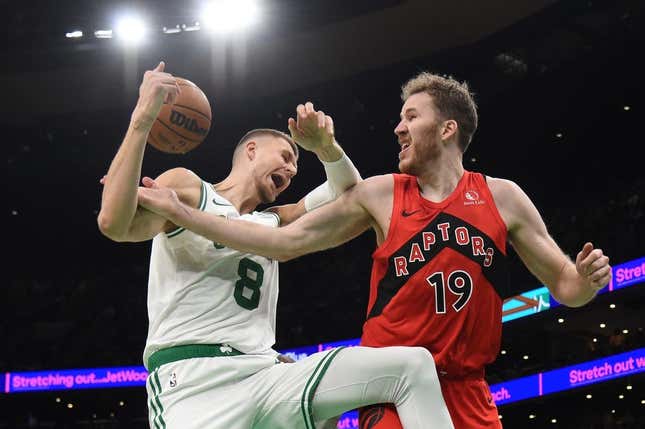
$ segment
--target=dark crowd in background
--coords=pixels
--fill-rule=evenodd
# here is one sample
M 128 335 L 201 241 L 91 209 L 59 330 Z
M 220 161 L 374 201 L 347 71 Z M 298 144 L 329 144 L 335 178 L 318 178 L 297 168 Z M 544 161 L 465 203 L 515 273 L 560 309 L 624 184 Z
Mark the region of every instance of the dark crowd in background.
M 213 126 L 205 142 L 188 155 L 166 155 L 148 146 L 143 171 L 152 177 L 173 166 L 187 167 L 213 183 L 228 173 L 233 147 L 241 135 L 251 128 L 268 127 L 285 130 L 297 104 L 309 100 L 334 118 L 337 138 L 364 177 L 397 171 L 398 144 L 393 133 L 400 112 L 400 84 L 423 69 L 448 75 L 469 83 L 479 105 L 480 126 L 464 159 L 465 168 L 516 181 L 533 200 L 553 237 L 573 260 L 586 240 L 603 249 L 615 264 L 645 256 L 645 177 L 643 165 L 643 70 L 638 61 L 642 31 L 628 28 L 601 35 L 580 52 L 547 56 L 536 48 L 547 40 L 512 28 L 504 34 L 470 46 L 271 97 L 248 97 L 223 106 L 205 87 L 213 108 Z M 5 309 L 1 332 L 0 372 L 139 365 L 147 332 L 146 297 L 150 243 L 114 243 L 101 235 L 96 225 L 102 177 L 126 130 L 131 110 L 79 111 L 72 114 L 49 115 L 24 123 L 2 123 L 6 151 L 5 278 L 0 297 Z M 282 349 L 359 337 L 366 312 L 374 234 L 368 232 L 345 245 L 281 264 L 276 349 Z M 598 332 L 596 325 L 574 329 L 554 328 L 545 315 L 504 324 L 504 346 L 524 350 L 533 357 L 527 360 L 502 357 L 486 372 L 490 384 L 644 346 L 643 318 L 625 334 L 618 328 Z M 580 417 L 551 427 L 628 428 L 644 427 L 642 406 L 607 415 L 608 410 L 590 406 Z M 294 202 L 322 181 L 325 172 L 312 154 L 302 153 L 297 177 L 277 203 Z M 510 288 L 517 294 L 541 286 L 510 248 Z M 86 427 L 146 427 L 145 410 L 136 410 L 128 420 L 113 417 Z M 0 427 L 39 427 L 36 410 L 31 418 L 0 419 Z M 557 311 L 594 321 L 592 307 Z M 642 315 L 643 292 L 621 303 Z M 557 401 L 544 399 L 546 407 L 558 407 Z M 172 74 L 172 62 L 165 67 Z M 598 298 L 603 306 L 610 301 Z

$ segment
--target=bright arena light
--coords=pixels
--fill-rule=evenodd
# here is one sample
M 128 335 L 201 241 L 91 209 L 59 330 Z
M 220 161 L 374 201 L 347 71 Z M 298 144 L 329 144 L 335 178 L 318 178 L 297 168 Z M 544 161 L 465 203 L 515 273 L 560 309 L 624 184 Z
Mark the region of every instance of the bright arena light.
M 146 25 L 140 18 L 133 16 L 127 16 L 129 17 L 124 17 L 119 20 L 116 27 L 116 35 L 127 43 L 134 44 L 141 42 L 145 36 L 146 32 Z
M 113 34 L 112 30 L 110 29 L 106 30 L 96 30 L 94 33 L 95 37 L 98 38 L 112 38 Z
M 67 32 L 66 34 L 66 38 L 79 38 L 83 36 L 83 32 L 79 30 L 74 30 L 76 31 Z
M 228 33 L 245 28 L 248 28 L 257 22 L 260 12 L 257 0 L 213 0 L 204 7 L 201 20 L 202 26 L 210 31 L 220 33 Z

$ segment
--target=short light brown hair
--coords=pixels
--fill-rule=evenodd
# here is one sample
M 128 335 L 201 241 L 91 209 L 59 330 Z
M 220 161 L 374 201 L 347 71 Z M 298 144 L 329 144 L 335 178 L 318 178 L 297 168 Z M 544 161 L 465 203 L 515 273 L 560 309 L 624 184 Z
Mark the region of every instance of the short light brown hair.
M 461 83 L 450 77 L 445 77 L 427 72 L 422 72 L 407 81 L 402 87 L 401 97 L 404 102 L 413 94 L 424 92 L 431 96 L 442 120 L 454 119 L 458 125 L 458 143 L 462 153 L 466 151 L 477 128 L 478 122 L 477 106 L 466 82 Z
M 290 145 L 294 153 L 296 161 L 299 156 L 299 151 L 298 146 L 291 137 L 287 134 L 278 130 L 266 128 L 259 128 L 247 132 L 239 141 L 236 146 L 234 150 L 233 160 L 234 162 L 239 151 L 238 149 L 244 145 L 247 142 L 258 136 L 268 135 L 286 140 Z

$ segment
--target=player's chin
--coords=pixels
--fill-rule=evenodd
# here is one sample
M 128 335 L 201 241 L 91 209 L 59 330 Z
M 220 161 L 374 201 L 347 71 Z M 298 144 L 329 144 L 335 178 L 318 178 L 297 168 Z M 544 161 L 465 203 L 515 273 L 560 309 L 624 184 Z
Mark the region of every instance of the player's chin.
M 272 189 L 265 189 L 264 191 L 260 193 L 260 197 L 263 204 L 270 204 L 276 201 L 277 197 L 280 194 Z
M 398 166 L 400 172 L 406 174 L 413 174 L 412 171 L 411 161 L 404 159 L 399 161 Z

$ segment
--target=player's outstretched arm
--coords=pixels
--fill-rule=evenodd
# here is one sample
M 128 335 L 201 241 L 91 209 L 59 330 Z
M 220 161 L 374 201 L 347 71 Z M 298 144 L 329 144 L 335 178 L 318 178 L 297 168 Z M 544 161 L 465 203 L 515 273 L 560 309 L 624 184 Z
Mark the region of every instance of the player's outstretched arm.
M 316 111 L 312 102 L 307 103 L 298 105 L 296 109 L 296 119 L 289 118 L 288 125 L 292 137 L 299 146 L 308 151 L 315 153 L 323 165 L 327 180 L 309 193 L 297 203 L 273 207 L 267 210 L 276 212 L 280 217 L 283 226 L 292 222 L 307 212 L 332 201 L 345 191 L 363 179 L 358 171 L 335 138 L 333 119 L 322 111 Z
M 281 261 L 285 261 L 306 254 L 337 246 L 359 235 L 371 226 L 372 218 L 369 212 L 365 209 L 362 201 L 374 185 L 369 179 L 361 182 L 341 195 L 338 199 L 316 210 L 309 212 L 288 226 L 275 228 L 241 220 L 231 220 L 192 208 L 181 202 L 174 190 L 161 187 L 149 177 L 142 180 L 144 187 L 139 188 L 139 204 L 149 210 L 159 214 L 178 226 L 188 229 L 211 240 L 240 251 L 260 255 Z
M 137 189 L 140 181 L 142 164 L 148 134 L 164 102 L 172 103 L 180 90 L 174 78 L 169 74 L 164 72 L 165 63 L 161 62 L 156 68 L 145 72 L 144 77 L 139 89 L 139 97 L 135 108 L 132 114 L 130 123 L 123 141 L 111 163 L 107 174 L 103 181 L 104 186 L 102 195 L 101 208 L 98 218 L 98 226 L 103 234 L 115 241 L 124 241 L 128 239 L 128 235 L 137 211 Z
M 604 255 L 601 249 L 594 249 L 592 243 L 586 243 L 574 262 L 564 253 L 550 235 L 538 211 L 527 195 L 514 183 L 506 180 L 494 179 L 490 189 L 497 188 L 494 192 L 496 203 L 505 212 L 508 225 L 509 240 L 520 257 L 530 271 L 549 288 L 550 292 L 559 303 L 572 307 L 582 306 L 591 300 L 599 290 L 608 284 L 611 278 L 611 270 L 608 257 Z

